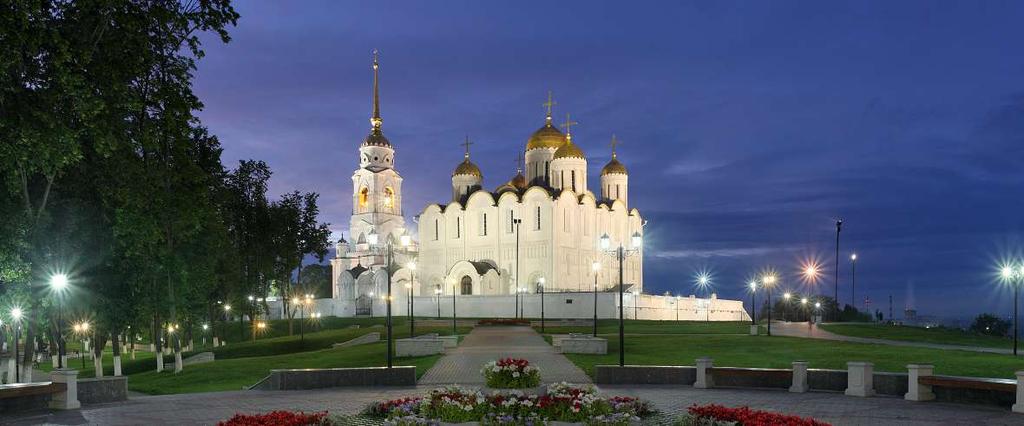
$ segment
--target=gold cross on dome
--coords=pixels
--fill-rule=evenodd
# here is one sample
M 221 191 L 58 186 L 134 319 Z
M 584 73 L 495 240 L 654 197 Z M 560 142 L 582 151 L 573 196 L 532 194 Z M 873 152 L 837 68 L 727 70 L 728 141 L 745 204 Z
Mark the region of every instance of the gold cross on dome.
M 552 107 L 558 103 L 553 100 L 552 92 L 548 90 L 548 93 L 547 102 L 543 103 L 542 105 L 546 107 L 546 113 L 547 117 L 551 117 L 552 115 Z
M 514 162 L 516 163 L 517 168 L 517 172 L 521 173 L 523 166 L 523 164 L 524 160 L 522 152 L 515 158 Z
M 572 121 L 569 113 L 567 113 L 566 116 L 566 122 L 562 124 L 565 129 L 566 134 L 570 134 L 571 132 L 571 126 L 575 125 L 580 123 Z
M 615 134 L 613 134 L 611 140 L 610 145 L 612 149 L 612 153 L 613 159 L 616 155 L 616 147 L 622 142 L 617 139 L 617 138 Z
M 469 159 L 469 155 L 470 145 L 475 144 L 469 140 L 468 135 L 466 135 L 464 143 L 460 144 L 461 145 L 465 147 L 465 158 Z

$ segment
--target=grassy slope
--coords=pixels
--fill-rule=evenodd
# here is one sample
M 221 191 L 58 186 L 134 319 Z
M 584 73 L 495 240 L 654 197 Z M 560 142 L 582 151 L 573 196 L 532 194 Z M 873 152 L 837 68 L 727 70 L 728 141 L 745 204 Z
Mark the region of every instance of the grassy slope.
M 385 362 L 386 344 L 377 343 L 347 348 L 331 349 L 292 354 L 223 360 L 210 363 L 190 366 L 181 373 L 176 375 L 169 371 L 158 373 L 154 371 L 133 375 L 129 379 L 129 390 L 152 394 L 165 394 L 236 390 L 253 385 L 267 375 L 271 369 L 294 368 L 329 368 L 383 366 Z M 416 365 L 418 378 L 439 359 L 440 355 L 434 356 L 397 359 L 396 365 Z
M 934 363 L 936 374 L 1008 378 L 1013 378 L 1015 371 L 1024 369 L 1024 360 L 1018 360 L 1009 356 L 962 351 L 889 346 L 786 337 L 748 336 L 626 336 L 626 363 L 644 365 L 693 365 L 696 358 L 707 356 L 713 357 L 717 366 L 788 368 L 794 360 L 807 360 L 812 368 L 845 369 L 847 361 L 872 361 L 877 371 L 905 372 L 907 363 Z M 594 365 L 618 363 L 618 339 L 612 335 L 609 339 L 609 353 L 605 355 L 591 355 L 569 354 L 565 355 L 592 376 Z
M 958 330 L 943 328 L 927 328 L 902 326 L 863 324 L 827 324 L 820 326 L 825 330 L 837 334 L 849 336 L 930 343 L 1011 349 L 1012 341 L 1007 338 L 980 335 Z
M 670 321 L 625 320 L 625 333 L 630 334 L 748 334 L 750 322 L 734 322 Z M 581 333 L 592 333 L 592 326 L 556 327 L 545 327 L 545 333 L 554 334 Z M 618 334 L 618 320 L 598 320 L 598 334 Z M 539 326 L 533 327 L 539 331 Z

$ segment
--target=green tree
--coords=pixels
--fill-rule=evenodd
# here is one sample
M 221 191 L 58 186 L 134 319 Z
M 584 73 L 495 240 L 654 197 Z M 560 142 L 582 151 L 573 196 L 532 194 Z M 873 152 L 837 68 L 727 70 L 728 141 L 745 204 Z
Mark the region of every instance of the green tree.
M 329 265 L 317 264 L 311 264 L 304 267 L 302 272 L 300 285 L 307 291 L 313 294 L 318 298 L 327 298 L 332 297 L 331 280 L 331 268 Z
M 970 330 L 975 333 L 986 335 L 1003 337 L 1007 335 L 1011 326 L 1010 322 L 989 313 L 983 313 L 976 317 L 970 327 Z

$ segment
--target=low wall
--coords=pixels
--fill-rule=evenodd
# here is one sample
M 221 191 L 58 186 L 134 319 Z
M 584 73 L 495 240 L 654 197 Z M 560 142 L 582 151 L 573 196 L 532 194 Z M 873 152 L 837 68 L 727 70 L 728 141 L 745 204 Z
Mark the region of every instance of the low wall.
M 908 373 L 875 372 L 873 375 L 873 384 L 876 394 L 888 396 L 897 396 L 902 398 L 908 391 Z
M 696 368 L 692 366 L 645 366 L 627 365 L 623 367 L 606 365 L 597 365 L 595 369 L 595 383 L 601 385 L 619 385 L 632 384 L 655 385 L 692 385 L 696 379 Z
M 360 386 L 414 386 L 416 382 L 416 370 L 414 366 L 398 366 L 389 369 L 384 367 L 350 368 L 315 369 L 294 369 L 272 370 L 270 375 L 249 389 L 256 390 L 297 390 Z
M 344 342 L 338 343 L 333 344 L 332 347 L 337 348 L 354 346 L 378 342 L 380 341 L 381 335 L 379 332 L 371 332 Z
M 789 389 L 792 384 L 792 370 L 784 369 L 737 368 L 732 368 L 714 367 L 711 372 L 714 383 L 714 387 L 738 387 L 761 388 L 774 388 Z
M 123 401 L 127 400 L 127 376 L 122 376 L 116 377 L 110 376 L 105 377 L 82 379 L 78 379 L 77 384 L 77 397 L 80 403 L 85 404 L 92 404 Z
M 848 372 L 845 370 L 808 369 L 808 375 L 807 379 L 809 388 L 813 390 L 844 392 L 848 385 Z

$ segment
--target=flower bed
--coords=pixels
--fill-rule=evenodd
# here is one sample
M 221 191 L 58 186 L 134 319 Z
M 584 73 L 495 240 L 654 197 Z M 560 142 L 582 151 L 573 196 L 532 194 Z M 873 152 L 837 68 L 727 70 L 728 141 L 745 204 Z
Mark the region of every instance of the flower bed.
M 268 413 L 250 415 L 236 414 L 228 420 L 219 422 L 217 426 L 305 426 L 329 424 L 326 412 L 313 413 L 307 414 L 302 412 L 280 411 L 273 411 Z
M 433 390 L 426 398 L 408 398 L 371 404 L 363 413 L 367 415 L 386 419 L 388 425 L 400 426 L 437 424 L 441 422 L 450 423 L 478 422 L 483 425 L 542 425 L 552 421 L 597 425 L 626 426 L 640 423 L 640 418 L 653 414 L 648 402 L 628 397 L 603 398 L 598 396 L 594 387 L 577 387 L 563 383 L 548 386 L 546 395 L 529 395 L 518 392 L 484 394 L 479 391 L 455 387 L 450 387 Z
M 540 383 L 540 373 L 538 368 L 530 365 L 528 361 L 524 359 L 507 358 L 496 361 L 492 361 L 484 365 L 481 372 L 485 378 L 486 386 L 498 389 L 519 389 L 537 387 Z
M 714 404 L 700 406 L 694 405 L 688 408 L 689 415 L 699 420 L 709 420 L 733 423 L 740 426 L 765 426 L 769 425 L 796 426 L 830 426 L 827 423 L 808 418 L 750 409 L 748 406 L 732 408 Z
M 529 320 L 523 319 L 483 319 L 478 322 L 478 325 L 523 325 L 528 326 L 531 324 Z

